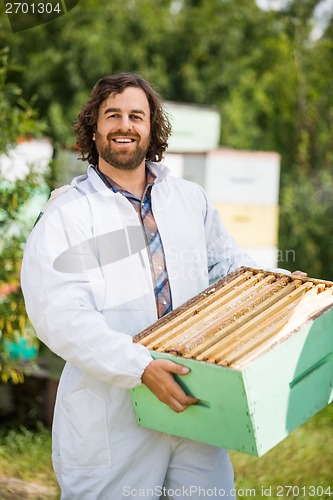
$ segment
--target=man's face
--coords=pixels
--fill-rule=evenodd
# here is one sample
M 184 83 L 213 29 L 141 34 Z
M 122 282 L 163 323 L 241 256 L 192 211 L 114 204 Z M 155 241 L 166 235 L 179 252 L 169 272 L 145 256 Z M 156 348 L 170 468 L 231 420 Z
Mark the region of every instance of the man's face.
M 142 89 L 134 87 L 128 87 L 122 93 L 116 94 L 112 94 L 104 101 L 100 107 L 98 115 L 97 129 L 94 135 L 96 146 L 99 156 L 99 166 L 105 162 L 113 167 L 124 170 L 133 170 L 143 164 L 150 144 L 150 110 L 148 101 L 145 93 Z

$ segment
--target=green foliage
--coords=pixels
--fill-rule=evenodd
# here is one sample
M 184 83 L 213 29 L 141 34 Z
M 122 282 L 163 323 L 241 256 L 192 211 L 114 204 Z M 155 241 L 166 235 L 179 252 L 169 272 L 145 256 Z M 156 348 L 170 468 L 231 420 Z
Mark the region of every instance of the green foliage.
M 307 211 L 305 198 L 299 201 L 302 207 L 294 205 L 282 206 L 289 199 L 291 190 L 295 190 L 294 198 L 298 197 L 298 185 L 316 173 L 325 170 L 328 178 L 333 174 L 333 13 L 328 11 L 326 17 L 327 27 L 319 38 L 313 38 L 314 13 L 321 0 L 289 0 L 280 11 L 261 11 L 254 0 L 123 0 L 120 9 L 108 0 L 80 0 L 77 6 L 65 16 L 21 33 L 12 33 L 5 17 L 0 18 L 0 42 L 9 44 L 14 57 L 24 70 L 24 74 L 9 68 L 9 81 L 13 88 L 6 87 L 13 100 L 18 88 L 22 89 L 26 100 L 35 107 L 48 124 L 48 133 L 53 139 L 56 148 L 71 147 L 75 141 L 72 126 L 78 111 L 96 80 L 105 74 L 123 71 L 139 72 L 154 83 L 165 98 L 170 100 L 215 105 L 220 111 L 222 120 L 221 145 L 250 150 L 276 151 L 281 154 L 282 163 L 280 247 L 293 248 L 295 241 L 291 234 L 300 230 L 289 224 L 297 222 L 299 214 Z M 312 270 L 314 251 L 306 249 L 301 263 L 304 270 Z M 304 231 L 298 236 L 304 240 L 298 248 L 305 249 L 312 239 L 309 224 L 304 224 Z M 323 222 L 318 220 L 317 231 L 321 231 L 323 245 L 328 249 L 331 243 Z M 291 216 L 286 224 L 285 213 Z M 2 112 L 0 116 L 8 117 L 8 113 Z M 10 130 L 11 124 L 6 124 L 5 129 Z
M 34 332 L 27 318 L 24 302 L 19 283 L 20 264 L 22 259 L 23 245 L 29 230 L 23 216 L 26 205 L 32 194 L 39 185 L 40 179 L 32 167 L 24 178 L 19 178 L 15 181 L 10 181 L 5 178 L 1 169 L 1 158 L 0 160 L 0 271 L 0 380 L 6 382 L 11 379 L 14 383 L 22 382 L 25 366 L 20 359 L 12 359 L 6 346 L 10 343 L 18 342 L 20 338 L 25 338 L 30 343 L 36 343 Z M 41 134 L 45 128 L 44 122 L 38 122 L 35 111 L 20 97 L 22 93 L 21 89 L 15 84 L 8 82 L 8 75 L 11 69 L 8 49 L 4 49 L 0 54 L 0 127 L 2 131 L 0 142 L 0 154 L 9 153 L 11 148 L 15 145 L 18 137 Z
M 8 81 L 8 73 L 16 69 L 10 66 L 9 55 L 9 48 L 5 47 L 0 52 L 0 127 L 1 131 L 0 138 L 0 152 L 7 152 L 9 148 L 15 144 L 17 137 L 24 137 L 28 135 L 36 135 L 40 134 L 43 128 L 37 124 L 37 117 L 36 113 L 33 109 L 22 97 L 22 90 L 14 83 Z
M 332 195 L 333 189 L 333 177 L 331 172 L 322 170 L 310 176 L 301 172 L 296 182 L 292 174 L 286 178 L 290 181 L 285 184 L 281 200 L 281 213 L 280 240 L 281 254 L 294 257 L 288 261 L 284 261 L 279 264 L 291 270 L 299 269 L 304 270 L 311 276 L 333 281 L 332 245 L 333 241 L 333 199 Z M 288 251 L 293 248 L 293 253 Z
M 151 0 L 124 0 L 120 9 L 108 0 L 102 0 L 97 3 L 92 0 L 83 0 L 66 16 L 22 33 L 11 34 L 9 27 L 4 24 L 3 38 L 9 41 L 13 56 L 25 67 L 25 75 L 12 75 L 13 80 L 22 87 L 28 99 L 35 99 L 40 116 L 46 117 L 49 125 L 49 134 L 58 146 L 71 147 L 75 141 L 71 125 L 93 84 L 105 74 L 121 71 L 138 71 L 158 84 L 162 82 L 165 87 L 168 83 L 168 70 L 165 65 L 163 52 L 166 47 L 166 34 L 172 26 L 172 15 L 170 19 L 170 0 L 162 0 L 151 2 Z
M 33 431 L 28 429 L 22 425 L 17 429 L 3 427 L 0 431 L 1 442 L 0 451 L 0 456 L 2 460 L 6 459 L 10 462 L 10 457 L 16 456 L 18 458 L 21 456 L 25 455 L 24 460 L 25 464 L 21 463 L 13 472 L 17 474 L 22 474 L 21 478 L 32 468 L 39 472 L 41 463 L 49 461 L 49 447 L 51 443 L 50 435 L 47 429 L 42 424 L 38 424 L 37 429 Z M 30 457 L 29 466 L 27 462 L 27 457 Z
M 43 493 L 37 498 L 46 498 L 49 500 L 59 498 L 59 489 L 52 469 L 51 454 L 51 432 L 41 424 L 37 424 L 37 428 L 33 431 L 28 429 L 22 425 L 10 428 L 2 427 L 0 430 L 0 476 L 10 477 L 14 477 L 20 480 L 27 481 L 28 483 L 33 482 L 44 486 Z M 44 494 L 47 487 L 48 495 Z M 0 496 L 2 499 L 2 492 L 0 488 Z M 23 492 L 24 498 L 26 497 Z

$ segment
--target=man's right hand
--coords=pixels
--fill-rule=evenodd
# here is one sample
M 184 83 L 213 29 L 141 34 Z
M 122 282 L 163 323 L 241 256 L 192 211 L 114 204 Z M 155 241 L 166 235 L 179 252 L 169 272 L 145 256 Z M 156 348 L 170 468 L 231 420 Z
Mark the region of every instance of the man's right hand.
M 197 403 L 198 399 L 187 395 L 175 380 L 172 374 L 185 375 L 190 372 L 189 368 L 166 359 L 155 359 L 157 360 L 152 360 L 146 368 L 142 376 L 142 381 L 154 394 L 160 401 L 168 405 L 173 410 L 178 413 L 183 411 L 191 405 Z

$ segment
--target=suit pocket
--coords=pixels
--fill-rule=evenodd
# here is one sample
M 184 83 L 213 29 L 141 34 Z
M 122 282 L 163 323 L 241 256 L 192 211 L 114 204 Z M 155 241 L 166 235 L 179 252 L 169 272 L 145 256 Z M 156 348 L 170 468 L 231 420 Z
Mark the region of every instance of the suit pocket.
M 61 461 L 64 466 L 75 468 L 94 468 L 110 466 L 111 461 L 106 403 L 103 399 L 88 389 L 81 389 L 62 399 L 61 405 L 59 447 Z

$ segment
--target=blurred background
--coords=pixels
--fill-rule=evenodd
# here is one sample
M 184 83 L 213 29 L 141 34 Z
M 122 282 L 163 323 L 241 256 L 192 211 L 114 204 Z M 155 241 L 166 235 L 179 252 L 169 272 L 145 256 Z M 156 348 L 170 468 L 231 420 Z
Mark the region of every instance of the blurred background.
M 22 10 L 20 18 L 7 15 L 14 2 L 0 3 L 0 377 L 0 417 L 21 419 L 26 426 L 40 421 L 50 426 L 55 391 L 62 363 L 40 346 L 26 316 L 19 283 L 19 273 L 24 243 L 50 191 L 86 170 L 86 164 L 79 161 L 72 126 L 94 83 L 104 75 L 122 71 L 137 72 L 153 83 L 163 98 L 173 126 L 173 133 L 165 160 L 174 175 L 196 181 L 203 186 L 218 209 L 225 224 L 238 243 L 255 257 L 259 265 L 305 271 L 312 277 L 333 280 L 333 0 L 121 0 L 83 0 L 63 3 L 52 0 L 53 19 L 37 21 Z

